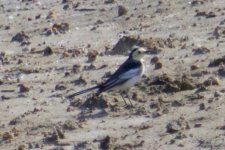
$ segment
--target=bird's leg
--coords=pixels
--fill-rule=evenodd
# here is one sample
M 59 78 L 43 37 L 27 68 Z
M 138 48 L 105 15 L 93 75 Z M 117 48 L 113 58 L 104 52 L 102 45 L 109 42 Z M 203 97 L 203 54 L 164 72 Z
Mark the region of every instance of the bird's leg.
M 131 106 L 134 107 L 134 106 L 131 101 L 127 93 L 127 97 L 129 101 Z
M 131 108 L 132 107 L 134 107 L 127 93 L 128 92 L 123 91 L 122 93 L 125 94 L 126 94 L 128 100 L 129 100 Z M 121 95 L 125 102 L 125 99 L 122 95 L 122 94 Z M 127 106 L 127 103 L 126 104 Z
M 127 102 L 126 102 L 124 97 L 123 96 L 121 92 L 120 94 L 121 96 L 126 106 L 127 106 Z

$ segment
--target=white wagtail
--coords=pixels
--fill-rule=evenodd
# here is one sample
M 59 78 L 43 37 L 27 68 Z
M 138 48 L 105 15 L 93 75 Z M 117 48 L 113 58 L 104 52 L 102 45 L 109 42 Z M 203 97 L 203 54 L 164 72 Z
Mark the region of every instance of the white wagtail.
M 109 90 L 113 90 L 127 92 L 128 89 L 133 86 L 140 80 L 142 75 L 144 71 L 143 57 L 146 53 L 146 49 L 141 47 L 137 47 L 135 46 L 132 50 L 130 54 L 128 59 L 116 70 L 114 74 L 111 75 L 109 79 L 102 83 L 96 86 L 83 90 L 68 96 L 68 98 L 72 98 L 81 94 L 97 89 L 97 95 L 101 93 Z M 127 104 L 125 100 L 122 95 L 121 95 L 125 103 L 126 104 Z M 129 98 L 131 106 L 132 104 Z

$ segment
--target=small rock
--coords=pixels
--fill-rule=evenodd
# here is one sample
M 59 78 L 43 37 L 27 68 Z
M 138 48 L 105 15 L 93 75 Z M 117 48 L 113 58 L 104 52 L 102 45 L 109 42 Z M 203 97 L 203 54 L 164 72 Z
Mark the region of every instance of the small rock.
M 23 62 L 20 58 L 17 63 L 18 64 L 22 64 Z
M 75 126 L 76 123 L 70 120 L 67 120 L 63 125 L 63 129 L 66 130 L 74 130 L 78 127 Z
M 36 20 L 41 18 L 41 14 L 40 14 L 36 16 L 35 17 Z
M 159 58 L 156 56 L 152 58 L 151 61 L 152 64 L 157 64 L 155 63 L 159 62 Z
M 18 150 L 26 150 L 26 145 L 24 144 L 20 145 L 19 144 Z
M 204 4 L 204 0 L 194 0 L 188 3 L 192 5 L 190 6 L 194 6 L 203 5 Z
M 205 110 L 205 104 L 203 103 L 202 102 L 199 106 L 199 110 Z
M 67 77 L 72 75 L 68 72 L 65 72 L 64 77 Z
M 215 77 L 210 77 L 202 83 L 206 86 L 219 85 L 219 79 L 218 79 Z
M 54 54 L 53 53 L 53 51 L 51 47 L 48 46 L 43 50 L 44 54 L 42 55 L 47 56 Z
M 109 53 L 112 55 L 121 55 L 128 54 L 128 53 L 134 45 L 138 45 L 141 41 L 139 37 L 131 36 L 123 36 L 123 37 L 119 39 L 119 40 Z
M 222 67 L 218 69 L 218 75 L 222 77 L 225 77 L 225 67 Z
M 65 86 L 61 84 L 57 84 L 55 87 L 56 92 L 58 90 L 62 91 L 60 90 L 66 90 L 66 86 Z
M 127 14 L 128 10 L 127 8 L 121 5 L 119 5 L 118 8 L 118 16 L 122 16 Z
M 27 34 L 26 35 L 24 31 L 22 31 L 16 34 L 16 35 L 12 37 L 11 42 L 17 42 L 21 43 L 26 42 L 29 40 L 29 36 Z
M 51 19 L 55 17 L 55 13 L 53 11 L 49 11 L 46 17 L 46 19 Z
M 191 129 L 190 128 L 189 123 L 185 120 L 183 119 L 185 118 L 181 118 L 177 120 L 175 120 L 167 124 L 166 129 L 167 127 L 167 132 L 173 134 L 171 133 L 175 133 L 181 130 Z
M 191 65 L 191 69 L 190 67 L 191 71 L 196 70 L 200 68 L 198 65 Z
M 205 54 L 210 52 L 210 49 L 209 49 L 205 47 L 198 47 L 200 48 L 196 48 L 191 51 L 195 54 L 193 55 L 198 55 Z
M 30 89 L 23 84 L 19 84 L 18 86 L 19 88 L 19 92 L 22 93 L 29 92 Z
M 68 106 L 67 108 L 67 112 L 71 112 L 75 110 L 76 109 L 72 106 Z
M 9 125 L 15 125 L 22 122 L 22 121 L 21 117 L 17 117 L 13 119 L 9 122 Z
M 180 86 L 181 90 L 191 90 L 195 89 L 196 86 L 194 82 L 190 79 L 184 77 L 182 80 L 181 85 Z
M 106 99 L 104 95 L 100 95 L 98 96 L 94 96 L 87 98 L 88 99 L 84 102 L 83 107 L 87 108 L 91 110 L 92 109 L 98 108 L 100 109 L 107 108 L 108 106 L 108 101 L 104 99 Z
M 91 62 L 92 63 L 96 60 L 98 53 L 97 51 L 90 51 L 92 52 L 88 52 L 87 56 L 88 58 L 88 62 Z
M 59 24 L 55 23 L 52 27 L 52 30 L 54 34 L 56 34 L 60 33 L 65 34 L 69 29 L 69 24 L 67 23 L 63 23 Z
M 222 64 L 225 64 L 225 56 L 221 56 L 223 57 L 215 59 L 209 63 L 208 67 L 217 67 Z
M 80 71 L 81 65 L 79 64 L 75 64 L 74 66 L 73 64 L 72 72 L 75 73 L 79 73 Z
M 222 93 L 218 91 L 217 90 L 214 94 L 214 97 L 221 97 L 222 95 Z
M 197 12 L 195 16 L 196 17 L 200 17 L 211 18 L 216 17 L 216 14 L 213 12 L 208 12 L 202 11 L 204 12 Z
M 157 70 L 162 68 L 162 63 L 161 62 L 157 62 L 155 65 L 155 68 L 153 69 Z
M 115 3 L 115 0 L 105 0 L 104 3 L 105 4 L 110 4 Z
M 176 100 L 172 102 L 171 106 L 176 107 L 180 107 L 185 105 L 183 101 L 182 103 L 181 99 L 180 101 Z
M 202 124 L 198 123 L 197 123 L 193 126 L 196 128 L 198 128 L 202 126 Z
M 9 132 L 5 132 L 4 134 L 3 132 L 2 139 L 4 141 L 11 141 L 13 138 L 13 134 Z
M 101 140 L 100 145 L 99 147 L 103 150 L 107 150 L 110 149 L 110 138 L 111 137 L 107 136 L 105 138 Z
M 11 98 L 4 95 L 2 95 L 1 98 L 1 100 L 9 100 Z
M 80 84 L 86 85 L 87 83 L 87 81 L 81 76 L 76 80 L 71 82 L 74 83 L 76 85 L 82 85 Z

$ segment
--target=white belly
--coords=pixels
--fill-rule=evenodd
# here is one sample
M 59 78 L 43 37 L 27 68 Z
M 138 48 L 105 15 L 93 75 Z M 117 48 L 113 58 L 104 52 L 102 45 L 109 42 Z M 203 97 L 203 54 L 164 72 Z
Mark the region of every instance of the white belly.
M 118 90 L 125 90 L 133 86 L 139 81 L 141 80 L 141 75 L 134 77 L 129 80 L 120 86 L 117 87 Z

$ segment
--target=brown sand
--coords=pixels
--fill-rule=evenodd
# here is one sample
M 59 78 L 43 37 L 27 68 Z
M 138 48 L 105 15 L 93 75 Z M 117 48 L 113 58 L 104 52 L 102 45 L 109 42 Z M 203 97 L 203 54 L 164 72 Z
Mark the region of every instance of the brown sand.
M 86 149 L 149 149 L 164 150 L 183 149 L 187 150 L 196 149 L 225 149 L 225 119 L 224 82 L 225 70 L 224 66 L 225 60 L 224 43 L 225 27 L 224 23 L 225 5 L 224 0 L 167 0 L 163 1 L 149 0 L 92 0 L 9 0 L 1 0 L 0 13 L 0 81 L 0 149 Z M 128 42 L 121 41 L 119 47 L 130 47 L 134 41 L 141 41 L 142 45 L 151 48 L 151 55 L 145 56 L 146 71 L 142 81 L 129 91 L 129 96 L 136 107 L 130 108 L 125 106 L 119 94 L 111 92 L 105 93 L 96 98 L 90 93 L 69 100 L 65 98 L 68 94 L 90 87 L 106 79 L 107 75 L 112 72 L 126 59 L 126 55 L 109 55 L 110 51 L 123 36 L 128 36 Z M 118 17 L 118 5 L 125 8 Z M 121 50 L 125 54 L 129 52 L 121 48 Z M 116 54 L 122 53 L 115 49 Z

